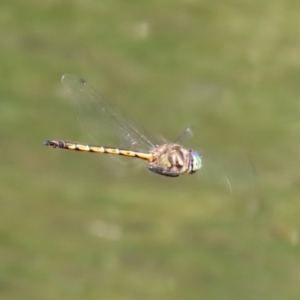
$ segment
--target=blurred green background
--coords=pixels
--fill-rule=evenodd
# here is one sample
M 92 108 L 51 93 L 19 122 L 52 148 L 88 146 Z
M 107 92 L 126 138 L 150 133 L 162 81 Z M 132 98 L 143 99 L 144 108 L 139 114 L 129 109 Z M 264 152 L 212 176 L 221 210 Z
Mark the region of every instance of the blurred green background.
M 300 2 L 290 0 L 238 0 L 226 1 L 177 0 L 132 1 L 128 0 L 42 1 L 2 0 L 0 6 L 0 75 L 1 153 L 0 220 L 0 300 L 15 299 L 212 299 L 300 299 L 300 256 L 298 239 L 300 222 L 299 175 L 300 47 Z M 188 126 L 193 125 L 194 137 L 185 144 L 203 153 L 203 169 L 194 175 L 171 179 L 149 173 L 145 166 L 138 168 L 124 167 L 105 156 L 55 150 L 42 146 L 45 139 L 63 139 L 89 142 L 88 133 L 81 130 L 71 113 L 60 83 L 63 73 L 75 73 L 85 78 L 131 118 L 151 132 L 172 140 Z M 231 181 L 232 191 L 217 182 L 224 179 L 225 173 Z

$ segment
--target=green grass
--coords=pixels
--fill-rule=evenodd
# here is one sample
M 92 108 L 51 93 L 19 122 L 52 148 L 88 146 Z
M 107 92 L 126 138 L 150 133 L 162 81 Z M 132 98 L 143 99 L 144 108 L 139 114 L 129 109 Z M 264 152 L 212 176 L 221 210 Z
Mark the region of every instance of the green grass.
M 0 58 L 0 134 L 2 142 L 0 168 L 0 300 L 17 299 L 119 299 L 225 299 L 271 299 L 299 299 L 299 171 L 299 94 L 300 38 L 297 29 L 300 25 L 300 5 L 294 1 L 252 1 L 248 0 L 216 1 L 78 1 L 16 1 L 2 1 L 0 8 L 1 39 Z M 60 78 L 65 73 L 75 73 L 85 78 L 131 118 L 152 132 L 172 140 L 188 126 L 193 126 L 194 138 L 185 142 L 203 154 L 204 168 L 195 175 L 174 179 L 157 176 L 140 167 L 125 167 L 103 156 L 56 151 L 41 145 L 45 139 L 65 139 L 89 142 L 88 134 L 76 123 L 61 87 Z M 225 174 L 231 180 L 232 193 L 226 184 Z

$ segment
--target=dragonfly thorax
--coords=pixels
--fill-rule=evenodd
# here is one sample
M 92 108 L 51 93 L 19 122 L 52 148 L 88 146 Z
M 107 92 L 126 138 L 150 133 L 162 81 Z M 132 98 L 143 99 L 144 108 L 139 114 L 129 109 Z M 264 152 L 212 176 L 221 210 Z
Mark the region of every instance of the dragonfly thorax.
M 199 154 L 191 150 L 186 149 L 181 146 L 177 144 L 171 143 L 167 143 L 169 144 L 158 145 L 152 149 L 151 154 L 152 152 L 153 157 L 152 161 L 148 165 L 148 169 L 158 174 L 172 177 L 176 177 L 183 174 L 187 173 L 192 174 L 201 168 L 201 159 Z

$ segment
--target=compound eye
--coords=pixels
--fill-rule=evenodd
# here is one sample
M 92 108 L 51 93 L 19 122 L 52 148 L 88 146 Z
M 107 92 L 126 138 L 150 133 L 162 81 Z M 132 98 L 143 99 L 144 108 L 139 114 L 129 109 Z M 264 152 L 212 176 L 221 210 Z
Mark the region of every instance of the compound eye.
M 200 155 L 195 151 L 191 151 L 190 156 L 191 154 L 190 159 L 191 157 L 190 164 L 191 164 L 190 167 L 190 173 L 193 173 L 200 169 L 202 166 L 202 160 Z

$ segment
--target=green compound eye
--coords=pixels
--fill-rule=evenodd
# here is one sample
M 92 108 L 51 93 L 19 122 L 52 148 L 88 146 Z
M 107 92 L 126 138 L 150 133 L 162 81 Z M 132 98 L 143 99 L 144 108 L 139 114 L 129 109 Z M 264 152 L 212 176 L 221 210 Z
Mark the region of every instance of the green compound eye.
M 202 160 L 200 155 L 195 151 L 191 151 L 190 156 L 191 154 L 190 167 L 190 173 L 194 173 L 202 167 Z

